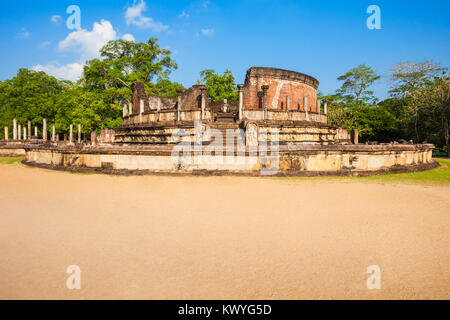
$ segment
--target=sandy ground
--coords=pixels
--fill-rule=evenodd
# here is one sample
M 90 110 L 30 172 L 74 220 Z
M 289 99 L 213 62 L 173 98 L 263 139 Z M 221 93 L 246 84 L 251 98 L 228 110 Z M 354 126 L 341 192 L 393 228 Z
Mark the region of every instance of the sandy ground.
M 409 299 L 450 298 L 450 248 L 449 241 L 450 187 L 431 187 L 322 180 L 294 180 L 230 177 L 174 177 L 152 176 L 122 177 L 99 175 L 78 175 L 25 167 L 20 164 L 0 165 L 0 299 L 299 299 Z M 68 290 L 66 285 L 68 265 L 78 265 L 81 269 L 81 290 Z M 368 290 L 366 269 L 369 265 L 378 265 L 381 270 L 381 290 Z

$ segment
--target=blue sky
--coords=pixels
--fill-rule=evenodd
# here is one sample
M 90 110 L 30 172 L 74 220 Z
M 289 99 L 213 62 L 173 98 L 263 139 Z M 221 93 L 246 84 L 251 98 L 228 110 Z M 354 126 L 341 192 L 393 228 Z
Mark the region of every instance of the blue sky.
M 21 67 L 45 71 L 60 78 L 76 78 L 85 60 L 95 57 L 96 49 L 108 40 L 122 38 L 144 41 L 151 37 L 158 37 L 161 46 L 171 50 L 180 68 L 171 75 L 171 79 L 188 87 L 198 80 L 200 70 L 210 68 L 222 73 L 228 67 L 236 77 L 236 83 L 243 83 L 246 70 L 253 66 L 277 67 L 310 74 L 320 81 L 320 91 L 331 94 L 340 86 L 336 78 L 351 68 L 363 63 L 372 67 L 383 77 L 373 88 L 379 98 L 386 98 L 389 87 L 388 74 L 390 68 L 397 62 L 431 60 L 450 67 L 450 1 L 404 1 L 346 0 L 336 1 L 310 0 L 294 1 L 204 0 L 196 1 L 127 0 L 66 1 L 57 0 L 23 1 L 2 1 L 0 16 L 0 80 L 12 78 Z M 78 5 L 81 10 L 81 31 L 69 30 L 66 26 L 68 15 L 65 10 L 71 5 Z M 370 5 L 378 5 L 381 10 L 381 30 L 369 30 L 365 23 L 370 15 L 365 12 Z

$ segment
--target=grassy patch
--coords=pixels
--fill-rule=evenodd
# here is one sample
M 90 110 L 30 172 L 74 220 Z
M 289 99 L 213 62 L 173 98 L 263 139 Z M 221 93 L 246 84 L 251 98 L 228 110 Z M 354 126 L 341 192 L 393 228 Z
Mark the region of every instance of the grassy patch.
M 415 183 L 450 184 L 450 159 L 435 159 L 441 166 L 437 168 L 430 170 L 418 172 L 405 173 L 399 174 L 392 174 L 378 175 L 361 178 L 367 180 L 371 181 L 390 182 L 410 182 Z
M 434 185 L 439 184 L 446 185 L 450 185 L 450 159 L 437 158 L 436 160 L 441 166 L 435 169 L 418 172 L 395 174 L 387 174 L 375 175 L 364 177 L 339 176 L 319 177 L 300 177 L 278 178 L 276 179 L 291 180 L 318 180 L 349 181 L 359 181 L 387 183 L 415 183 L 429 185 Z
M 0 157 L 0 164 L 11 164 L 15 163 L 20 162 L 25 159 L 22 157 Z

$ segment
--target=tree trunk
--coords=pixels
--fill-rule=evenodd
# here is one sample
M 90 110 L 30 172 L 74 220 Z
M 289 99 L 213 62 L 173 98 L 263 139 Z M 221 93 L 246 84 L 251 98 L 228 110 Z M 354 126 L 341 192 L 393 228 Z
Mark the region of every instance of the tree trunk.
M 444 135 L 447 148 L 447 157 L 449 157 L 450 159 L 450 149 L 449 132 L 449 126 L 448 119 L 445 119 L 444 122 Z
M 417 126 L 418 124 L 418 114 L 416 114 L 414 123 L 414 127 L 417 141 L 416 142 L 416 143 L 420 143 L 419 135 Z

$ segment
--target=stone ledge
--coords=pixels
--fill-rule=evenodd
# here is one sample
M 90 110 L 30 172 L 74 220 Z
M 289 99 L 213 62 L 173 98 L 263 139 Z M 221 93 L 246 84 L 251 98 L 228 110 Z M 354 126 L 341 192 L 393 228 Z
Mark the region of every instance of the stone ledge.
M 172 152 L 174 145 L 145 145 L 139 146 L 135 145 L 127 146 L 104 146 L 66 145 L 64 146 L 47 143 L 48 144 L 32 145 L 28 144 L 21 147 L 27 151 L 36 150 L 40 150 L 57 151 L 65 153 L 98 154 L 120 154 L 153 155 L 166 155 Z M 358 152 L 362 153 L 385 152 L 418 151 L 431 151 L 435 146 L 431 144 L 405 145 L 367 145 L 363 144 L 357 145 L 320 145 L 306 144 L 304 145 L 280 145 L 278 150 L 281 155 L 285 153 L 309 153 L 313 154 L 325 152 Z M 215 150 L 225 152 L 230 149 L 222 146 L 218 146 Z M 253 151 L 248 147 L 246 147 L 246 153 Z M 272 151 L 268 142 L 268 152 Z
M 311 76 L 299 72 L 288 70 L 275 68 L 265 67 L 251 67 L 247 72 L 247 76 L 268 76 L 285 80 L 289 80 L 300 81 L 309 85 L 312 85 L 316 90 L 319 85 L 319 81 L 315 78 Z
M 23 160 L 22 163 L 29 166 L 46 169 L 59 171 L 83 173 L 101 174 L 130 176 L 137 175 L 172 176 L 236 176 L 259 177 L 267 178 L 274 177 L 318 177 L 349 176 L 360 176 L 360 177 L 384 174 L 396 174 L 401 173 L 416 172 L 434 169 L 440 166 L 436 161 L 430 163 L 398 166 L 376 170 L 357 171 L 346 169 L 335 171 L 280 171 L 276 174 L 271 176 L 261 175 L 259 171 L 221 171 L 215 170 L 171 171 L 132 170 L 121 170 L 106 168 L 72 167 L 60 166 L 55 165 L 39 164 Z

